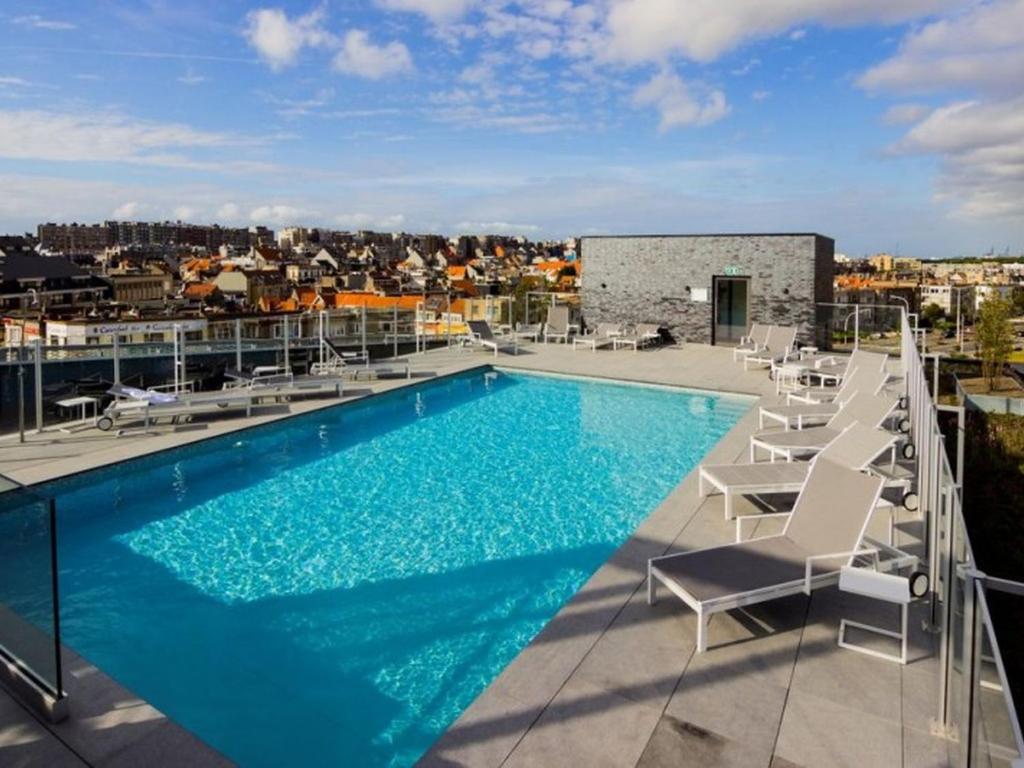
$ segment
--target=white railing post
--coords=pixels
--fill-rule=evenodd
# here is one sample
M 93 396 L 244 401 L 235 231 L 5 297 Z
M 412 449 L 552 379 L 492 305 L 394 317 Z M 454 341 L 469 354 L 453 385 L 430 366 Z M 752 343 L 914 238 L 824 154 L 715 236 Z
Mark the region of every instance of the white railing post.
M 290 370 L 289 345 L 289 330 L 288 315 L 286 314 L 282 317 L 283 335 L 283 341 L 284 345 L 283 354 L 283 366 L 286 372 Z
M 399 344 L 398 339 L 398 319 L 399 315 L 398 308 L 398 300 L 396 299 L 394 306 L 392 331 L 393 333 L 393 357 L 398 357 L 398 348 Z
M 235 327 L 235 362 L 237 370 L 241 371 L 242 367 L 242 347 L 241 324 L 241 318 L 236 318 L 234 323 Z
M 112 349 L 113 359 L 113 381 L 116 385 L 121 383 L 120 364 L 120 349 L 119 334 L 115 333 L 113 336 L 113 345 Z
M 174 392 L 178 393 L 180 382 L 181 373 L 179 370 L 179 362 L 180 324 L 174 324 L 172 329 L 173 331 L 173 374 Z
M 43 394 L 42 371 L 42 347 L 40 338 L 33 339 L 34 367 L 34 400 L 35 410 L 36 432 L 42 432 L 43 426 Z
M 854 347 L 854 351 L 858 350 L 859 346 L 859 305 L 854 305 L 854 326 L 855 332 Z

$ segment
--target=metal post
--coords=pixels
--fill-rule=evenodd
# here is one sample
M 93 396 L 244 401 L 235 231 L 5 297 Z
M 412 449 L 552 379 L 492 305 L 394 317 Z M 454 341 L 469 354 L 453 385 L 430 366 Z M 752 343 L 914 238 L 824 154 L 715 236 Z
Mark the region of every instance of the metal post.
M 115 384 L 121 384 L 120 366 L 120 347 L 119 334 L 115 333 L 113 336 L 113 380 Z
M 939 396 L 939 378 L 940 354 L 937 352 L 934 356 L 933 381 L 933 399 L 937 400 Z
M 241 371 L 242 367 L 242 352 L 241 329 L 241 318 L 235 318 L 235 334 L 236 348 L 235 352 L 236 362 L 236 369 Z
M 364 362 L 368 363 L 367 346 L 367 342 L 366 321 L 367 317 L 366 310 L 366 302 L 365 298 L 361 308 L 361 350 Z
M 450 294 L 446 294 L 446 334 L 447 346 L 451 348 L 451 299 Z
M 955 287 L 951 290 L 956 292 L 957 298 L 956 330 L 956 337 L 958 350 L 961 354 L 963 350 L 961 332 L 961 291 Z
M 184 326 L 180 327 L 181 340 L 179 350 L 180 350 L 181 370 L 181 386 L 183 390 L 188 388 L 186 353 L 186 330 Z
M 528 325 L 530 322 L 530 292 L 526 292 L 525 312 L 525 316 L 523 322 Z
M 283 355 L 283 366 L 286 372 L 290 370 L 289 347 L 289 330 L 288 315 L 286 314 L 282 317 L 283 329 L 284 344 Z
M 398 302 L 397 298 L 394 305 L 393 324 L 393 357 L 398 357 Z
M 318 331 L 319 341 L 318 345 L 319 351 L 319 363 L 322 368 L 325 362 L 325 313 L 322 309 L 318 314 Z
M 25 415 L 24 410 L 25 406 L 24 399 L 24 377 L 25 375 L 22 351 L 19 347 L 18 354 L 19 361 L 17 374 L 18 378 L 18 414 L 19 436 L 19 443 L 25 443 Z
M 174 323 L 173 328 L 173 374 L 174 392 L 179 392 L 179 334 L 180 326 Z
M 854 352 L 859 348 L 859 305 L 855 305 L 854 314 L 855 337 L 854 342 Z
M 34 400 L 35 412 L 36 432 L 42 432 L 43 426 L 43 400 L 42 377 L 42 360 L 41 339 L 37 338 L 33 340 L 34 368 Z

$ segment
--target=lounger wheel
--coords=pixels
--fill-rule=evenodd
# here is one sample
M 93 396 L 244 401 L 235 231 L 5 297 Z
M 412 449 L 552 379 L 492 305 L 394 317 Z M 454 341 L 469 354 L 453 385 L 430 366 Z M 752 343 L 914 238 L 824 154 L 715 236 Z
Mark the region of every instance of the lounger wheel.
M 899 397 L 898 402 L 898 408 L 901 410 L 906 410 L 909 404 L 908 396 L 904 395 Z
M 899 432 L 903 434 L 909 434 L 911 425 L 908 418 L 904 417 L 899 420 L 897 427 Z
M 901 500 L 901 504 L 907 511 L 914 512 L 918 511 L 919 507 L 919 497 L 916 492 L 908 491 L 903 496 Z
M 911 460 L 915 458 L 916 454 L 916 449 L 913 443 L 908 442 L 903 445 L 902 450 L 902 454 L 903 458 L 907 460 Z
M 96 423 L 97 428 L 102 431 L 108 431 L 112 428 L 114 423 L 112 417 L 104 415 L 99 418 Z

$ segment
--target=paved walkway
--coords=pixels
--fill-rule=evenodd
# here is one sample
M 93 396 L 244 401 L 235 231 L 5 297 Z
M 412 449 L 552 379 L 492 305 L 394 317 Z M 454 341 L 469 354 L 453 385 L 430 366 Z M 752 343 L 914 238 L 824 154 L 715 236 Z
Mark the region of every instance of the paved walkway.
M 946 745 L 926 731 L 939 684 L 932 637 L 915 631 L 910 662 L 906 667 L 838 649 L 834 641 L 840 616 L 895 625 L 897 612 L 829 589 L 715 617 L 710 624 L 710 651 L 696 656 L 694 615 L 678 601 L 665 597 L 654 607 L 647 606 L 643 586 L 646 559 L 651 555 L 730 541 L 735 529 L 724 521 L 720 496 L 699 500 L 691 473 L 455 723 L 422 761 L 427 766 L 698 766 L 944 766 Z M 108 693 L 97 698 L 86 690 L 76 691 L 70 723 L 48 730 L 0 690 L 0 765 L 180 765 L 185 754 L 196 756 L 187 763 L 216 765 L 223 759 L 153 709 L 74 656 L 80 674 L 69 675 L 76 681 L 95 678 Z M 534 345 L 517 357 L 439 350 L 416 359 L 416 373 L 451 373 L 494 361 L 508 367 L 732 391 L 775 399 L 765 372 L 743 373 L 728 350 L 691 345 L 682 350 L 574 352 L 561 346 Z M 72 436 L 34 435 L 25 446 L 0 441 L 0 471 L 24 482 L 35 482 L 336 403 L 306 400 L 250 419 L 225 419 L 159 430 L 157 435 L 116 438 L 93 431 Z M 731 461 L 745 455 L 748 434 L 757 426 L 755 408 L 709 453 L 708 461 Z M 900 526 L 898 545 L 915 547 L 920 525 L 910 520 Z M 359 396 L 408 384 L 394 380 L 360 386 Z

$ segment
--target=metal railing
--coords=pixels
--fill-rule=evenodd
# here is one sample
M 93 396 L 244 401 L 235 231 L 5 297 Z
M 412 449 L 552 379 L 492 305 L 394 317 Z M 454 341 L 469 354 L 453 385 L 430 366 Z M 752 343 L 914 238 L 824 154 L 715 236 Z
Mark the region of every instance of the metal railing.
M 989 609 L 989 589 L 1024 597 L 1024 584 L 988 577 L 977 568 L 963 514 L 961 479 L 953 472 L 939 423 L 939 412 L 929 388 L 924 363 L 917 344 L 919 336 L 905 311 L 901 321 L 901 360 L 906 387 L 911 439 L 916 448 L 919 490 L 925 522 L 930 582 L 930 625 L 940 633 L 941 685 L 935 730 L 950 740 L 949 764 L 956 766 L 1011 765 L 1018 768 L 1024 753 L 1024 739 Z
M 57 554 L 57 527 L 55 502 L 53 498 L 40 495 L 8 478 L 0 475 L 0 672 L 9 684 L 54 719 L 60 719 L 65 698 L 61 646 Z

